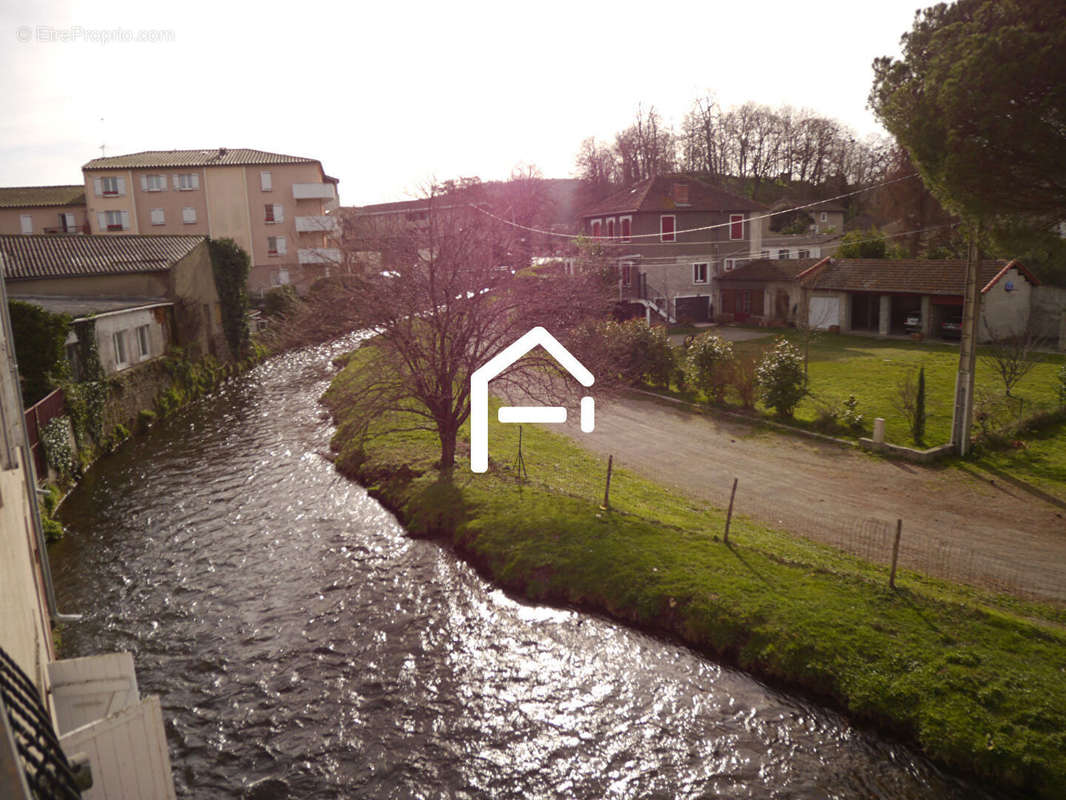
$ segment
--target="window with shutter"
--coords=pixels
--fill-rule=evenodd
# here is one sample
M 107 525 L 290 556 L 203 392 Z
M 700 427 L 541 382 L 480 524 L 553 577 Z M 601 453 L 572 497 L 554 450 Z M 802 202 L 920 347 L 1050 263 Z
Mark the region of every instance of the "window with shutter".
M 277 237 L 277 247 L 279 255 L 285 255 L 287 252 L 287 246 L 286 237 L 282 236 Z
M 31 215 L 20 215 L 21 234 L 33 234 L 33 221 Z
M 274 211 L 274 204 L 265 204 L 265 223 L 271 223 L 275 222 Z
M 196 214 L 196 209 L 193 207 L 183 207 L 183 222 L 186 224 L 191 224 L 195 223 L 197 219 Z
M 124 210 L 119 213 L 121 230 L 127 230 L 130 228 L 129 219 L 129 212 Z
M 609 238 L 614 238 L 615 234 L 615 218 L 608 218 L 606 221 L 606 236 Z
M 631 216 L 625 216 L 620 218 L 620 225 L 621 239 L 624 241 L 630 241 L 631 237 Z
M 284 222 L 284 214 L 283 205 L 279 204 L 275 204 L 274 209 L 275 221 L 279 223 Z
M 744 218 L 743 214 L 730 214 L 730 239 L 744 239 L 743 226 Z
M 151 217 L 151 225 L 165 225 L 165 219 L 164 210 L 160 208 L 155 208 L 150 211 Z
M 124 178 L 119 177 L 114 179 L 116 183 L 117 189 L 117 194 L 121 196 L 126 195 L 126 187 Z
M 274 256 L 278 255 L 277 242 L 278 237 L 267 237 L 267 251 L 269 256 Z
M 674 215 L 662 215 L 660 219 L 660 238 L 662 242 L 672 242 L 676 241 L 675 232 L 676 219 Z
M 261 187 L 261 191 L 268 192 L 272 190 L 272 175 L 270 171 L 264 171 L 260 173 Z

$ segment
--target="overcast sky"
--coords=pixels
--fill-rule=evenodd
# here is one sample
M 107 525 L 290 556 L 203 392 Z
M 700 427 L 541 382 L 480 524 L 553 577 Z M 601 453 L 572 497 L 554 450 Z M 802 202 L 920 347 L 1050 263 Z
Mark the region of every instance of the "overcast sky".
M 340 179 L 341 203 L 355 205 L 410 198 L 430 180 L 477 175 L 485 180 L 506 178 L 517 163 L 535 163 L 547 177 L 569 177 L 581 139 L 593 135 L 608 141 L 631 121 L 638 102 L 653 106 L 677 126 L 695 98 L 714 91 L 725 108 L 748 100 L 810 108 L 852 126 L 861 136 L 881 130 L 865 106 L 876 55 L 899 55 L 899 36 L 911 27 L 916 0 L 781 2 L 776 1 L 640 3 L 518 2 L 237 2 L 192 0 L 156 5 L 143 1 L 33 2 L 5 0 L 0 16 L 0 84 L 7 108 L 0 127 L 0 186 L 81 183 L 80 166 L 93 157 L 159 149 L 245 147 L 318 158 L 328 173 Z M 164 42 L 104 41 L 118 30 L 120 37 L 162 37 Z

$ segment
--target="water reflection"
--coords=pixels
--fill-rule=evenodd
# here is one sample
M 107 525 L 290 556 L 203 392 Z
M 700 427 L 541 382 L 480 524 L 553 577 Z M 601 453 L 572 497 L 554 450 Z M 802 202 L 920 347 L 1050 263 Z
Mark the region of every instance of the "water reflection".
M 331 431 L 316 401 L 329 378 L 329 347 L 274 359 L 101 462 L 62 508 L 69 536 L 51 552 L 62 608 L 86 613 L 86 621 L 65 631 L 66 655 L 126 648 L 135 653 L 143 692 L 161 695 L 179 795 L 198 798 L 241 797 L 249 785 L 272 777 L 276 794 L 302 798 L 529 797 L 978 798 L 990 795 L 946 777 L 905 748 L 858 731 L 835 716 L 674 646 L 583 614 L 516 603 L 434 543 L 408 540 L 393 518 L 359 488 L 339 477 L 323 457 Z

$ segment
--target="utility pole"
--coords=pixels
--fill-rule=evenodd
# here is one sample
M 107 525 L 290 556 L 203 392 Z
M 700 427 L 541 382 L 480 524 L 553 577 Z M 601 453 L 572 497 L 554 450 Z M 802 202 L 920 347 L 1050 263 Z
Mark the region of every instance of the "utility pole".
M 960 456 L 965 456 L 970 448 L 970 432 L 973 414 L 973 399 L 975 383 L 976 351 L 979 318 L 978 265 L 980 258 L 979 238 L 980 232 L 979 222 L 971 226 L 967 256 L 959 364 L 956 383 L 951 443 Z

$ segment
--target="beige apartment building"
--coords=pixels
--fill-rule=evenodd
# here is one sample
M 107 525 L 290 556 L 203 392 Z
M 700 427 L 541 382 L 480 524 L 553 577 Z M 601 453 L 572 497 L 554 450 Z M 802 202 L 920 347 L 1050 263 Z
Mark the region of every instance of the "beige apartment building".
M 0 187 L 0 234 L 27 234 L 81 233 L 88 232 L 86 214 L 85 191 L 83 184 L 54 186 Z
M 316 279 L 329 276 L 341 264 L 341 254 L 333 239 L 339 231 L 333 212 L 337 207 L 337 180 L 325 174 L 319 160 L 248 149 L 149 151 L 95 159 L 82 166 L 89 227 L 93 234 L 192 234 L 234 239 L 251 256 L 252 266 L 248 284 L 250 293 L 258 295 L 275 286 L 291 284 L 304 291 Z

